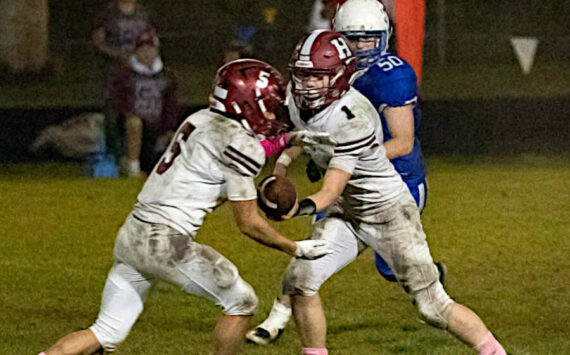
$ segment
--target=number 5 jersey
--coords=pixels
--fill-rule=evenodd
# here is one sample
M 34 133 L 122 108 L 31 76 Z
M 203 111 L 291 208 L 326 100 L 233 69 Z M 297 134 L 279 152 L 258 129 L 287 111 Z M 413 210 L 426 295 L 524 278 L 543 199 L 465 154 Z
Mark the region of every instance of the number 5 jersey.
M 135 217 L 147 222 L 165 224 L 183 233 L 194 237 L 203 222 L 205 216 L 226 200 L 237 201 L 253 200 L 258 197 L 253 178 L 258 175 L 265 162 L 265 153 L 258 139 L 244 128 L 240 123 L 213 112 L 208 109 L 203 109 L 188 117 L 179 128 L 169 146 L 149 176 L 139 195 L 133 213 Z

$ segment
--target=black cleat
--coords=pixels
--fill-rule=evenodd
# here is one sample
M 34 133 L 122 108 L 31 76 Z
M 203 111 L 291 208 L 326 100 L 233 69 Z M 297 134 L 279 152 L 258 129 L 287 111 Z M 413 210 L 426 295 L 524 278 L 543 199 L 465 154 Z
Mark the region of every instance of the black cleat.
M 267 345 L 272 342 L 276 341 L 280 337 L 284 330 L 283 328 L 279 329 L 275 329 L 271 332 L 261 327 L 258 327 L 253 330 L 249 331 L 246 335 L 246 339 L 248 343 L 254 343 L 260 345 Z

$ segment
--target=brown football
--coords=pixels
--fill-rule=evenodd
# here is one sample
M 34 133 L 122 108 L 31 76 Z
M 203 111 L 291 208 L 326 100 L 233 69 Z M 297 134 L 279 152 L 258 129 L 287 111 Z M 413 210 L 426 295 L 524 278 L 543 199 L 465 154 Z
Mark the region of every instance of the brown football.
M 260 181 L 258 193 L 258 205 L 265 213 L 268 218 L 277 221 L 281 220 L 281 216 L 287 214 L 294 206 L 297 199 L 295 187 L 289 180 L 283 177 L 275 175 L 272 175 Z

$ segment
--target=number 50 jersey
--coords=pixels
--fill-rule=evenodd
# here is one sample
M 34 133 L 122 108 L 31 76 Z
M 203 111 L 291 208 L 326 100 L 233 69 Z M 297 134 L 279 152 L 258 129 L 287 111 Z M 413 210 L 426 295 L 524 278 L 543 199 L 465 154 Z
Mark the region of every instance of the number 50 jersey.
M 176 133 L 167 150 L 153 170 L 139 195 L 133 213 L 135 217 L 147 222 L 166 224 L 182 233 L 194 236 L 201 225 L 206 214 L 212 211 L 224 201 L 228 199 L 232 201 L 245 201 L 257 199 L 257 193 L 253 178 L 258 175 L 265 162 L 265 153 L 258 139 L 243 128 L 240 123 L 213 112 L 208 109 L 204 109 L 188 117 L 182 124 Z

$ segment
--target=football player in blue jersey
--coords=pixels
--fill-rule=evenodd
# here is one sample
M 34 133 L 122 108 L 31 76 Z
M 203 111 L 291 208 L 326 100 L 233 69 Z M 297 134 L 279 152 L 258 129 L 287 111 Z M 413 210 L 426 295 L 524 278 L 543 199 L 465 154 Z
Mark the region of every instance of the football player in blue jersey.
M 377 109 L 381 118 L 386 154 L 408 187 L 421 213 L 426 203 L 427 193 L 426 170 L 417 134 L 421 114 L 417 94 L 418 88 L 416 75 L 412 67 L 403 59 L 392 53 L 388 52 L 389 40 L 391 32 L 389 18 L 382 4 L 376 0 L 348 0 L 338 9 L 333 22 L 334 30 L 343 34 L 350 41 L 357 58 L 357 69 L 361 70 L 361 74 L 352 85 L 366 96 Z M 262 323 L 247 334 L 247 339 L 252 342 L 264 345 L 277 339 L 282 332 L 291 314 L 288 298 L 282 295 L 275 300 L 270 316 Z M 396 277 L 386 262 L 379 254 L 375 252 L 375 267 L 387 281 L 396 282 Z M 307 174 L 312 182 L 319 180 L 322 174 L 317 166 L 311 160 L 307 167 Z M 437 261 L 436 265 L 443 284 L 446 268 L 443 263 Z M 324 218 L 325 210 L 315 216 L 315 221 Z

